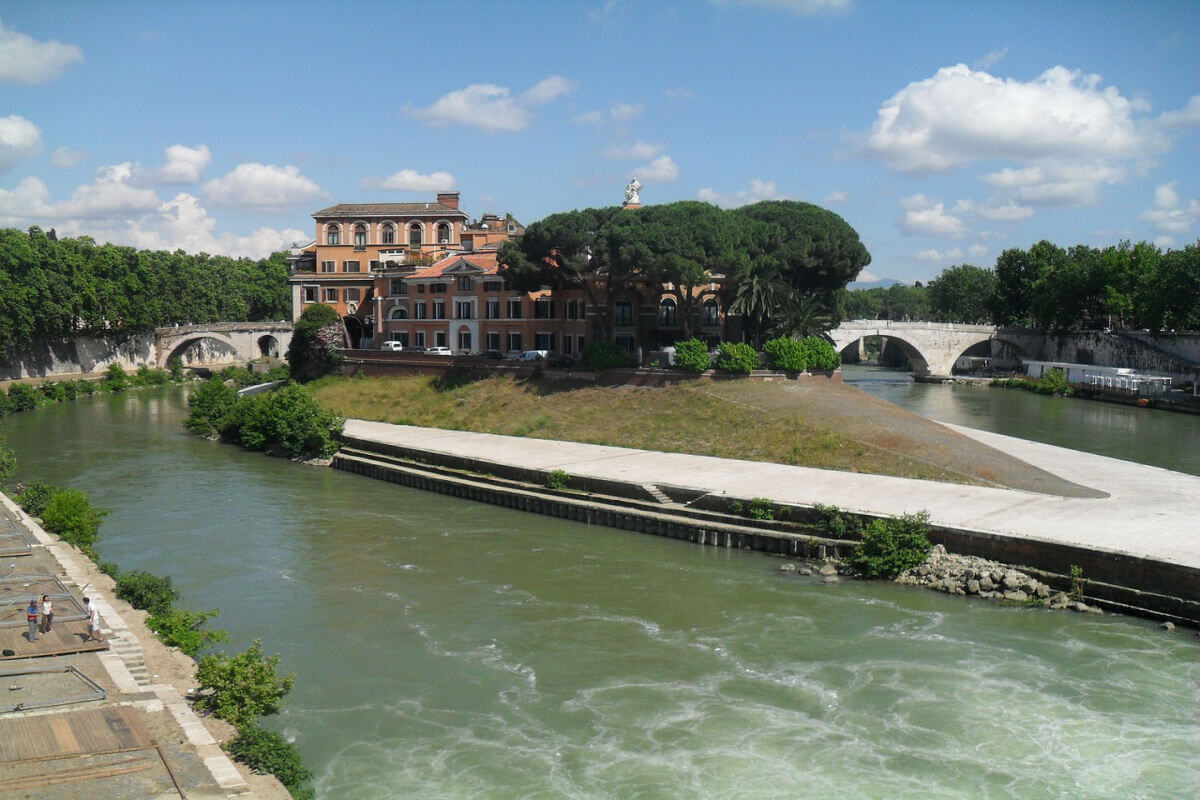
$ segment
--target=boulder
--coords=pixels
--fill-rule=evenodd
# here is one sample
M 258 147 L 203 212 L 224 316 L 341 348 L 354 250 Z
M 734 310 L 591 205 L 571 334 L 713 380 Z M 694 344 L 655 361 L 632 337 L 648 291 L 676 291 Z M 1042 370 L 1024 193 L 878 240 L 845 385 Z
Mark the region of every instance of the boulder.
M 798 575 L 809 576 L 813 574 L 813 570 L 807 566 L 801 567 L 798 571 Z
M 1028 600 L 1028 596 L 1024 591 L 1013 589 L 1014 590 L 1005 591 L 1003 595 L 1004 599 L 1014 602 L 1025 602 Z
M 989 576 L 985 575 L 978 580 L 980 589 L 985 592 L 990 592 L 995 588 L 995 584 Z
M 835 574 L 827 575 L 821 581 L 826 584 L 831 584 L 840 582 L 840 578 Z
M 1164 621 L 1158 626 L 1162 629 L 1168 631 L 1174 631 L 1175 627 L 1174 623 L 1169 621 Z
M 981 587 L 981 582 L 973 578 L 966 581 L 966 592 L 973 594 L 979 594 Z
M 779 571 L 784 572 L 796 572 L 798 568 L 796 564 L 790 563 L 784 563 L 779 566 Z
M 824 562 L 819 569 L 819 574 L 826 576 L 832 576 L 837 574 L 837 567 L 831 562 Z
M 1020 588 L 1023 583 L 1024 576 L 1014 570 L 1009 570 L 1004 575 L 1002 579 L 1002 585 L 1007 590 L 1016 590 Z

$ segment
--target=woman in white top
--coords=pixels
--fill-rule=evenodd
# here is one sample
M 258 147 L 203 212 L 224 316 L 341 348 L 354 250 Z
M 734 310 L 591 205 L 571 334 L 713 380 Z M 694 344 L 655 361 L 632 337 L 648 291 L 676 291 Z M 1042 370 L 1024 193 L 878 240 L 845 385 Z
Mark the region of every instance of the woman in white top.
M 53 615 L 53 606 L 52 602 L 47 595 L 43 595 L 41 603 L 41 631 L 48 634 L 51 630 Z

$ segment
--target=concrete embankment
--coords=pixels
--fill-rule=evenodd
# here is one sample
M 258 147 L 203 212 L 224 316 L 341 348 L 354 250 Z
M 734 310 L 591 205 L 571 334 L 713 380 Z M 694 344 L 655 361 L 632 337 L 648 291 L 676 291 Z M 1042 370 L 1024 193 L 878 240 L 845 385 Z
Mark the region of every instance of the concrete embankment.
M 347 445 L 334 461 L 334 467 L 421 488 L 546 514 L 723 546 L 811 557 L 842 555 L 853 543 L 824 537 L 812 526 L 754 522 L 728 514 L 730 503 L 763 497 L 795 510 L 796 520 L 813 519 L 812 507 L 823 503 L 872 518 L 928 510 L 935 528 L 931 538 L 951 551 L 1023 566 L 1057 588 L 1067 589 L 1072 565 L 1082 569 L 1090 601 L 1114 609 L 1200 626 L 1200 522 L 1195 499 L 1200 496 L 1200 478 L 1146 466 L 962 428 L 955 430 L 1069 480 L 1096 489 L 1099 497 L 1070 497 L 725 459 L 348 420 L 344 436 Z M 567 474 L 573 492 L 545 490 L 546 477 L 555 470 Z

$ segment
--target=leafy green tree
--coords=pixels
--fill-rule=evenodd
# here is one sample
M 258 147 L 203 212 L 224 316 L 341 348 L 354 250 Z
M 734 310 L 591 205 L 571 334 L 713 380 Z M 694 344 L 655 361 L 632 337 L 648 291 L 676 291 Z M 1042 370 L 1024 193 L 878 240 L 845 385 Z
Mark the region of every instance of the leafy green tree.
M 204 436 L 210 436 L 219 434 L 224 424 L 223 420 L 229 414 L 237 400 L 237 390 L 224 384 L 219 378 L 211 378 L 198 386 L 188 397 L 189 414 L 184 424 L 189 431 Z
M 314 304 L 307 307 L 294 325 L 293 334 L 287 353 L 287 359 L 293 380 L 309 381 L 333 371 L 341 361 L 338 350 L 344 342 L 344 324 L 334 308 L 323 304 Z
M 985 324 L 991 321 L 991 302 L 997 287 L 996 274 L 991 270 L 964 263 L 944 270 L 926 286 L 931 317 L 936 321 L 972 324 Z
M 854 229 L 837 214 L 813 204 L 782 200 L 769 200 L 737 208 L 733 213 L 766 226 L 765 237 L 761 234 L 762 250 L 776 260 L 784 279 L 793 289 L 816 294 L 829 294 L 842 289 L 870 263 L 871 257 Z
M 218 612 L 214 610 L 198 611 L 169 607 L 165 610 L 151 615 L 146 620 L 147 627 L 159 635 L 161 641 L 168 646 L 175 647 L 192 657 L 196 656 L 202 651 L 228 638 L 228 632 L 220 629 L 207 629 L 203 627 L 208 620 L 216 616 Z
M 776 264 L 767 259 L 759 259 L 747 263 L 736 273 L 732 300 L 729 307 L 732 312 L 740 315 L 751 334 L 752 341 L 756 344 L 760 343 L 775 310 L 791 292 Z
M 117 577 L 115 592 L 118 597 L 130 603 L 134 608 L 148 611 L 153 614 L 165 613 L 180 596 L 169 576 L 157 576 L 142 570 L 134 570 L 122 573 Z
M 198 690 L 201 697 L 195 703 L 196 707 L 206 710 L 240 728 L 253 724 L 261 717 L 278 713 L 283 699 L 294 687 L 294 675 L 281 677 L 277 670 L 279 655 L 265 657 L 260 640 L 254 640 L 247 650 L 237 655 L 209 654 L 200 659 L 197 671 Z
M 248 766 L 256 773 L 274 775 L 288 790 L 294 800 L 311 800 L 315 793 L 310 785 L 313 775 L 303 764 L 297 748 L 277 733 L 263 730 L 255 725 L 240 727 L 236 736 L 223 746 L 234 759 Z
M 826 300 L 816 295 L 793 291 L 774 308 L 771 324 L 771 331 L 778 336 L 797 337 L 802 338 L 822 334 L 837 326 L 836 318 L 830 312 Z

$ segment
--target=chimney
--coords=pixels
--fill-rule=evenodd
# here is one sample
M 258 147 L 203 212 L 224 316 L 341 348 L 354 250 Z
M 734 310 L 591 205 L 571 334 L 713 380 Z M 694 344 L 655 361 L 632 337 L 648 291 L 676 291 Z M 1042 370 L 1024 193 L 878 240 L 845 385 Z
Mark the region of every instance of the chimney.
M 459 204 L 460 192 L 439 192 L 437 195 L 437 202 L 454 209 L 459 209 Z

